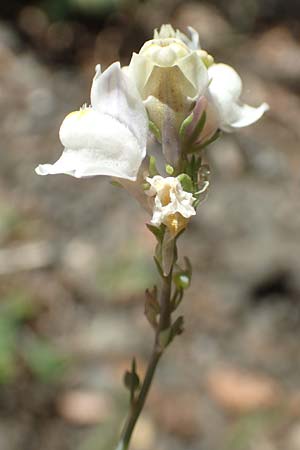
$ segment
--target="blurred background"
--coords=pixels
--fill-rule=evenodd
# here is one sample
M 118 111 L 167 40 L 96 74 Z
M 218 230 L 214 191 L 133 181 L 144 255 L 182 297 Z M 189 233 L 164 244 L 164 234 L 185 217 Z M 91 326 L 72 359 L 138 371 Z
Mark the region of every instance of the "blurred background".
M 186 331 L 170 348 L 161 363 L 144 413 L 134 436 L 131 450 L 300 450 L 300 151 L 300 3 L 295 0 L 214 0 L 209 2 L 173 0 L 42 0 L 30 1 L 12 0 L 0 4 L 0 128 L 1 132 L 0 179 L 0 450 L 112 450 L 127 407 L 127 394 L 122 386 L 122 376 L 135 353 L 139 371 L 143 373 L 152 344 L 152 331 L 143 316 L 144 289 L 156 281 L 151 257 L 155 243 L 143 224 L 148 218 L 132 198 L 100 176 L 86 181 L 63 176 L 41 178 L 35 175 L 34 168 L 39 163 L 56 161 L 62 149 L 58 136 L 59 126 L 66 113 L 89 101 L 89 92 L 95 64 L 101 62 L 103 69 L 116 59 L 127 65 L 131 54 L 152 36 L 153 28 L 169 22 L 183 31 L 190 25 L 199 32 L 202 46 L 215 56 L 216 61 L 225 61 L 237 68 L 244 80 L 244 100 L 256 106 L 265 100 L 272 108 L 260 122 L 236 134 L 224 136 L 209 149 L 206 156 L 212 170 L 210 193 L 181 241 L 181 256 L 190 255 L 194 268 L 193 282 L 180 311 L 186 318 Z

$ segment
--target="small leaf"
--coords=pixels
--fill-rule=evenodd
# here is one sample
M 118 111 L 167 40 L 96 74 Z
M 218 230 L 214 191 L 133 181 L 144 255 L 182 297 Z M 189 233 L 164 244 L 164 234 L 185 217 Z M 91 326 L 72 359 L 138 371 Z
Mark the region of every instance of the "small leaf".
M 194 117 L 193 111 L 182 123 L 179 130 L 179 134 L 181 139 L 184 140 L 187 127 L 191 124 Z
M 133 357 L 131 367 L 131 371 L 126 371 L 123 378 L 125 386 L 130 392 L 130 401 L 132 405 L 134 402 L 135 397 L 135 393 L 139 388 L 140 384 L 140 380 L 136 370 L 136 359 L 134 358 Z
M 159 242 L 162 242 L 164 233 L 164 231 L 161 227 L 157 227 L 151 224 L 149 224 L 147 223 L 146 225 L 149 230 L 156 238 Z
M 183 316 L 179 316 L 175 321 L 172 326 L 172 336 L 174 337 L 183 333 L 184 329 L 184 320 Z
M 193 193 L 193 184 L 192 180 L 190 176 L 184 173 L 181 174 L 176 178 L 180 181 L 181 185 L 184 190 L 184 191 L 188 192 Z

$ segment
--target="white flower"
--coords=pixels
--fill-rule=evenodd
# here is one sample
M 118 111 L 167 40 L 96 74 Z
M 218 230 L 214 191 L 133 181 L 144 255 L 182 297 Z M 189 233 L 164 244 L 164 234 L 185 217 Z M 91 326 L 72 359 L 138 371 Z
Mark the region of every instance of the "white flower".
M 91 90 L 91 107 L 85 107 L 66 116 L 60 128 L 60 139 L 65 148 L 60 158 L 53 164 L 38 165 L 36 172 L 41 175 L 64 173 L 78 178 L 99 175 L 107 175 L 131 180 L 135 180 L 142 161 L 146 154 L 146 144 L 148 128 L 148 120 L 145 108 L 138 92 L 134 84 L 120 68 L 120 64 L 116 62 L 101 74 L 100 66 L 96 66 L 96 71 Z
M 153 215 L 151 221 L 152 225 L 159 226 L 164 223 L 173 236 L 177 235 L 180 231 L 186 227 L 190 217 L 196 214 L 196 212 L 193 206 L 195 199 L 191 193 L 184 191 L 178 178 L 172 177 L 164 177 L 157 175 L 152 178 L 146 178 L 146 180 L 150 185 L 150 189 L 146 192 L 150 197 L 155 195 L 153 210 Z
M 231 132 L 235 130 L 252 124 L 261 118 L 264 113 L 270 108 L 266 103 L 262 103 L 258 108 L 243 104 L 240 100 L 240 96 L 242 92 L 242 80 L 236 71 L 230 66 L 222 63 L 214 64 L 213 58 L 204 50 L 200 47 L 198 34 L 193 28 L 188 27 L 191 37 L 189 40 L 187 36 L 177 30 L 175 35 L 191 48 L 198 50 L 199 55 L 208 68 L 209 82 L 206 92 L 203 94 L 207 97 L 208 103 L 207 109 L 211 109 L 212 121 L 209 114 L 207 114 L 207 128 L 213 128 L 216 124 L 215 112 L 217 113 L 218 119 L 218 128 L 226 132 Z
M 130 64 L 126 71 L 136 84 L 147 109 L 150 119 L 160 131 L 165 157 L 172 165 L 177 163 L 180 153 L 180 145 L 178 133 L 181 123 L 191 111 L 195 100 L 204 92 L 208 85 L 208 74 L 207 69 L 197 51 L 192 49 L 196 43 L 195 38 L 183 40 L 180 31 L 175 32 L 170 25 L 164 25 L 159 32 L 155 31 L 153 39 L 145 43 L 138 54 L 133 54 Z
M 263 103 L 257 108 L 242 103 L 239 99 L 242 91 L 242 82 L 240 77 L 236 71 L 231 66 L 219 63 L 221 64 L 213 64 L 208 70 L 209 76 L 211 81 L 208 88 L 208 99 L 211 100 L 217 110 L 219 118 L 219 128 L 226 132 L 230 132 L 236 129 L 250 125 L 260 119 L 262 116 L 269 108 L 267 104 Z

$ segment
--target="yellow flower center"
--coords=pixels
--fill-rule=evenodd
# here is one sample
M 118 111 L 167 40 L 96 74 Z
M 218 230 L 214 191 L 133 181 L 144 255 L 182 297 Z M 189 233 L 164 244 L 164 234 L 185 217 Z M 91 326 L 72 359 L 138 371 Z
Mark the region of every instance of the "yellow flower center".
M 87 115 L 90 111 L 90 109 L 88 108 L 82 108 L 82 109 L 75 111 L 73 111 L 67 115 L 65 119 L 73 118 L 77 118 L 79 120 L 83 117 Z
M 166 206 L 167 205 L 171 202 L 170 193 L 170 186 L 164 186 L 164 188 L 162 192 L 160 194 L 160 199 L 162 206 Z
M 170 232 L 173 237 L 174 235 L 174 237 L 187 226 L 189 219 L 183 217 L 180 213 L 176 212 L 175 214 L 172 214 L 167 217 L 164 223 Z

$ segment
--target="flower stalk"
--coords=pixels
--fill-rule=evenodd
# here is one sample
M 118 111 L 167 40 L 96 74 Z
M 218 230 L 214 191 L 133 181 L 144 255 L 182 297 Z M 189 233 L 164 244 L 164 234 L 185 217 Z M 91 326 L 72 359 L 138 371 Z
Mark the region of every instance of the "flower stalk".
M 128 450 L 130 442 L 136 424 L 142 411 L 150 389 L 156 370 L 159 361 L 164 352 L 166 345 L 162 345 L 161 338 L 163 332 L 170 329 L 171 323 L 171 316 L 172 310 L 171 303 L 172 277 L 173 267 L 167 277 L 163 277 L 162 282 L 162 286 L 160 298 L 160 316 L 155 336 L 153 350 L 147 368 L 146 373 L 137 398 L 132 400 L 130 411 L 121 434 L 120 440 L 117 446 L 116 450 Z

